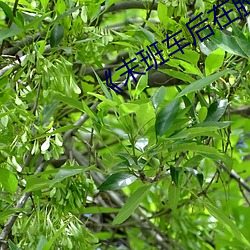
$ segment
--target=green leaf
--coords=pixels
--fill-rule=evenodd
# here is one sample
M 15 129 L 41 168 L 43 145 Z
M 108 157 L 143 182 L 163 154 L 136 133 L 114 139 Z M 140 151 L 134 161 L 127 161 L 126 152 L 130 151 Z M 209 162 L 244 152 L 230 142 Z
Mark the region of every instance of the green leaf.
M 110 213 L 114 213 L 119 212 L 120 209 L 111 207 L 94 206 L 90 206 L 92 207 L 84 207 L 80 208 L 80 212 L 83 214 L 97 214 Z
M 173 101 L 160 111 L 156 118 L 155 126 L 156 136 L 161 136 L 166 133 L 174 122 L 178 113 L 179 107 L 179 103 L 178 99 L 174 99 Z
M 204 96 L 201 94 L 201 91 L 198 91 L 197 94 L 199 101 L 202 107 L 204 107 L 208 108 L 209 106 L 209 105 L 206 100 Z
M 55 184 L 56 183 L 61 182 L 62 180 L 71 176 L 73 176 L 86 171 L 86 169 L 82 167 L 77 166 L 75 167 L 71 166 L 67 166 L 65 167 L 60 169 L 52 181 L 51 186 Z
M 54 27 L 51 32 L 50 41 L 50 43 L 51 47 L 55 47 L 60 43 L 63 38 L 64 32 L 64 27 L 60 24 L 59 24 L 55 26 Z
M 44 9 L 46 9 L 49 2 L 49 0 L 40 0 L 41 4 Z
M 214 30 L 215 34 L 215 35 L 209 37 L 209 40 L 213 42 L 215 44 L 220 48 L 232 54 L 234 54 L 242 57 L 246 57 L 246 55 L 239 45 L 237 41 L 236 37 L 227 35 L 223 32 L 220 30 Z M 208 31 L 204 30 L 202 31 L 207 35 L 208 35 Z
M 166 87 L 162 86 L 155 92 L 155 93 L 152 97 L 151 99 L 152 101 L 153 106 L 155 110 L 156 112 L 158 108 L 163 101 L 166 93 Z
M 195 137 L 204 135 L 205 136 L 207 132 L 214 131 L 220 128 L 216 127 L 194 127 L 196 128 L 191 127 L 191 128 L 186 129 L 170 137 L 170 139 L 188 139 L 193 138 Z
M 0 168 L 0 182 L 4 188 L 5 189 L 12 194 L 14 194 L 16 191 L 18 187 L 18 181 L 16 177 L 12 172 L 7 169 L 3 168 Z
M 165 3 L 161 2 L 158 3 L 157 11 L 158 17 L 160 21 L 162 24 L 166 24 L 168 20 L 167 11 L 167 7 Z
M 5 211 L 0 212 L 0 222 L 3 223 L 4 223 L 6 219 L 8 219 L 9 216 L 15 213 L 22 212 L 24 211 L 23 207 L 22 209 L 17 209 L 9 208 L 7 207 Z
M 32 141 L 36 141 L 35 140 L 50 136 L 51 135 L 59 134 L 67 131 L 72 129 L 76 129 L 80 127 L 79 126 L 71 125 L 66 125 L 68 126 L 64 126 L 54 130 L 53 132 L 45 133 L 32 138 Z
M 205 122 L 195 124 L 193 127 L 217 127 L 217 129 L 220 129 L 228 127 L 228 126 L 233 123 L 230 121 L 216 122 L 218 121 L 203 121 Z
M 118 1 L 116 0 L 106 0 L 105 3 L 105 5 L 106 9 L 107 9 L 116 2 Z
M 46 124 L 50 119 L 53 115 L 56 109 L 58 108 L 59 102 L 55 100 L 52 100 L 49 104 L 45 104 L 44 107 L 42 114 L 42 124 Z
M 52 246 L 54 242 L 65 229 L 68 225 L 69 223 L 69 222 L 67 223 L 63 222 L 65 223 L 64 226 L 63 226 L 58 230 L 54 233 L 53 237 L 46 243 L 42 250 L 47 250 L 51 249 Z
M 98 94 L 90 92 L 87 93 L 91 95 L 92 95 L 104 102 L 106 104 L 112 107 L 116 107 L 117 105 L 117 103 L 116 102 L 106 98 L 105 96 Z
M 184 167 L 193 168 L 194 166 L 198 166 L 200 163 L 204 158 L 202 155 L 196 155 L 194 156 L 185 162 Z
M 221 49 L 218 49 L 209 54 L 205 61 L 205 71 L 207 76 L 210 75 L 220 69 L 220 68 L 223 64 L 224 61 L 225 51 Z
M 174 184 L 176 183 L 171 182 L 169 186 L 168 193 L 168 200 L 169 206 L 173 211 L 177 209 L 178 202 L 180 197 L 180 189 Z
M 223 212 L 211 204 L 200 199 L 203 203 L 210 214 L 214 217 L 220 222 L 221 222 L 226 229 L 234 236 L 239 240 L 246 246 L 249 248 L 250 248 L 250 243 L 240 231 L 233 221 L 228 218 Z
M 147 70 L 146 74 L 141 76 L 136 86 L 136 88 L 134 94 L 134 96 L 136 99 L 147 86 L 148 84 L 148 72 Z
M 189 85 L 182 91 L 177 95 L 177 98 L 187 94 L 190 93 L 200 90 L 210 84 L 217 80 L 224 75 L 230 72 L 229 70 L 226 70 L 219 72 L 201 79 L 192 83 Z
M 119 105 L 119 109 L 122 114 L 130 114 L 135 112 L 140 109 L 140 105 L 139 104 L 131 103 L 121 103 L 123 104 Z
M 113 224 L 120 224 L 123 222 L 131 215 L 141 202 L 148 192 L 151 186 L 149 185 L 145 185 L 139 188 L 131 195 L 130 196 L 127 201 L 121 209 L 117 215 L 112 223 Z
M 189 115 L 192 119 L 196 120 L 196 118 L 193 105 L 192 104 L 187 96 L 182 96 L 182 98 L 184 102 L 185 106 L 188 110 L 189 111 L 187 111 Z M 181 93 L 181 88 L 180 90 L 179 86 L 176 86 L 176 87 L 179 93 L 180 91 Z
M 222 160 L 226 165 L 231 166 L 230 159 L 232 159 L 225 154 L 219 152 L 216 148 L 205 145 L 197 145 L 197 144 L 193 142 L 191 143 L 183 144 L 183 146 L 178 144 L 172 147 L 171 151 L 172 153 L 177 152 L 185 150 L 196 152 L 215 161 Z
M 2 29 L 0 31 L 0 41 L 2 41 L 7 38 L 14 36 L 16 36 L 23 32 L 23 29 L 21 29 L 17 26 L 15 25 L 10 28 L 4 29 Z
M 170 172 L 171 178 L 175 185 L 178 186 L 178 182 L 179 176 L 180 168 L 175 168 L 177 167 L 170 166 Z
M 70 15 L 75 12 L 82 8 L 84 6 L 81 4 L 77 6 L 70 9 L 69 9 L 57 17 L 55 21 L 52 23 L 57 23 L 61 20 L 68 16 L 69 15 Z
M 37 246 L 36 249 L 37 250 L 43 250 L 43 248 L 46 244 L 48 242 L 45 236 L 43 235 L 41 235 Z
M 110 93 L 107 88 L 98 75 L 94 70 L 93 68 L 93 70 L 98 82 L 100 85 L 107 99 L 112 100 L 113 100 L 113 99 Z
M 132 183 L 136 180 L 136 177 L 133 175 L 124 172 L 121 172 L 113 174 L 106 179 L 98 188 L 100 190 L 115 190 L 120 189 L 131 184 Z
M 204 179 L 204 177 L 202 173 L 193 168 L 186 167 L 185 169 L 193 175 L 195 176 L 199 183 L 201 187 L 202 187 Z
M 95 120 L 97 115 L 95 114 L 97 113 L 93 112 L 93 110 L 88 107 L 87 103 L 83 100 L 82 101 L 82 105 L 85 112 L 91 119 Z
M 0 8 L 2 8 L 6 16 L 12 21 L 14 21 L 14 17 L 13 13 L 11 9 L 7 4 L 2 1 L 0 1 Z
M 50 11 L 42 15 L 36 16 L 31 15 L 26 12 L 25 14 L 23 11 L 22 15 L 23 13 L 24 18 L 29 20 L 30 22 L 26 25 L 25 25 L 24 29 L 26 32 L 31 29 L 37 28 L 46 17 L 50 17 L 52 12 Z
M 224 114 L 226 110 L 228 104 L 228 100 L 226 99 L 221 99 L 223 100 L 216 101 L 209 106 L 208 111 L 207 118 L 206 116 L 205 122 L 210 121 L 219 121 L 220 119 Z
M 184 60 L 189 62 L 195 66 L 197 66 L 198 60 L 199 62 L 200 54 L 198 52 L 188 49 L 183 49 L 184 53 L 183 55 L 180 51 L 175 54 L 174 57 L 176 57 Z
M 53 97 L 58 100 L 66 104 L 83 112 L 85 112 L 85 111 L 81 102 L 77 100 L 61 94 L 56 92 L 54 92 Z
M 195 79 L 187 74 L 182 72 L 171 69 L 160 69 L 159 71 L 169 75 L 170 76 L 171 76 L 178 79 L 182 80 L 182 81 L 191 83 L 195 81 Z
M 11 250 L 23 250 L 20 248 L 16 245 L 10 240 L 8 241 L 10 249 Z
M 198 117 L 200 122 L 203 122 L 205 119 L 207 115 L 208 110 L 204 105 L 203 108 L 202 106 L 198 112 Z
M 181 65 L 184 69 L 183 71 L 186 73 L 194 74 L 199 76 L 202 77 L 203 75 L 198 67 L 193 65 L 190 63 L 184 61 L 180 61 L 179 59 L 179 65 Z
M 232 35 L 237 38 L 241 38 L 241 39 L 246 41 L 244 42 L 248 41 L 245 35 L 244 34 L 243 30 L 239 29 L 233 22 L 232 25 Z
M 46 179 L 41 177 L 38 178 L 37 176 L 26 177 L 26 187 L 24 191 L 25 192 L 37 191 L 42 190 L 49 188 L 51 184 L 51 180 Z
M 249 57 L 250 57 L 250 49 L 249 40 L 245 37 L 243 33 L 240 33 L 242 34 L 238 37 L 239 36 L 234 37 L 236 38 L 236 41 L 245 54 Z M 242 32 L 241 30 L 240 32 Z
M 153 33 L 148 30 L 144 28 L 139 26 L 139 28 L 138 30 L 138 26 L 135 26 L 136 31 L 134 35 L 135 38 L 139 40 L 142 44 L 146 41 L 145 40 L 150 42 L 150 44 L 155 42 L 155 37 Z

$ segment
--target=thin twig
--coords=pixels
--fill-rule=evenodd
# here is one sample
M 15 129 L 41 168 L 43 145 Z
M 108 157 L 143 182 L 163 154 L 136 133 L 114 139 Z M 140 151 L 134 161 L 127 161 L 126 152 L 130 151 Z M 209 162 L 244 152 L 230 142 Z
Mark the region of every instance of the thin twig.
M 146 24 L 146 21 L 148 21 L 150 17 L 152 10 L 153 7 L 155 3 L 155 0 L 153 0 L 153 1 L 148 12 L 147 13 L 146 19 L 142 25 L 141 27 L 144 28 Z
M 230 177 L 238 182 L 240 186 L 242 186 L 246 191 L 250 192 L 250 186 L 237 174 L 234 170 L 230 170 L 223 164 L 225 163 L 220 163 L 222 164 L 218 164 L 220 168 L 221 168 L 227 172 L 230 176 Z
M 70 130 L 65 133 L 63 137 L 64 141 L 68 141 L 66 140 L 69 139 L 69 137 L 73 135 L 79 128 L 81 126 L 86 122 L 89 117 L 87 114 L 83 114 L 78 121 L 74 123 L 74 126 L 76 126 L 76 128 Z M 97 105 L 98 107 L 99 102 L 95 102 L 90 108 L 92 111 L 96 111 L 97 109 Z
M 241 185 L 239 185 L 240 190 L 245 200 L 248 205 L 249 207 L 250 205 L 250 200 L 248 198 Z
M 40 95 L 41 85 L 41 79 L 39 83 L 38 82 L 38 87 L 37 92 L 36 99 L 33 109 L 33 114 L 36 115 L 36 113 L 38 105 Z
M 207 198 L 207 195 L 206 195 L 209 188 L 213 182 L 217 174 L 219 173 L 218 170 L 214 173 L 214 174 L 210 181 L 204 190 L 197 195 L 198 197 L 202 195 L 205 195 Z

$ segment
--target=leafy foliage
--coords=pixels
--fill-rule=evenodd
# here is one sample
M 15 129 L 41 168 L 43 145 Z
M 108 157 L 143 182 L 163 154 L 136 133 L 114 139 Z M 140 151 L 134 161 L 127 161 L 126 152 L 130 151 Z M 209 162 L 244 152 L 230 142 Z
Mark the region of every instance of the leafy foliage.
M 213 22 L 214 15 L 206 12 L 221 2 L 180 0 L 170 1 L 135 1 L 98 0 L 92 1 L 64 0 L 52 1 L 19 0 L 0 2 L 0 66 L 0 136 L 0 243 L 1 249 L 172 249 L 250 249 L 249 215 L 250 193 L 249 178 L 250 116 L 249 55 L 249 19 L 239 19 L 221 31 Z M 160 58 L 156 58 L 159 68 L 146 70 L 145 62 L 137 57 L 139 51 L 146 50 L 152 43 L 166 39 L 166 34 L 174 34 L 181 30 L 175 37 L 178 41 L 182 38 L 193 44 L 193 37 L 184 25 L 203 11 L 204 25 L 211 24 L 215 34 L 196 46 L 190 45 L 175 54 L 176 47 L 158 43 L 164 57 L 173 53 L 168 62 L 160 66 Z M 132 77 L 124 88 L 125 70 L 115 70 L 133 58 L 137 59 L 130 64 L 139 72 L 145 72 L 145 75 L 136 74 L 137 82 Z M 112 81 L 124 90 L 119 95 L 106 86 L 105 72 L 109 68 L 112 75 Z M 235 7 L 231 1 L 222 6 L 228 11 Z M 223 26 L 228 22 L 225 16 L 219 20 Z M 234 8 L 232 19 L 239 13 Z M 201 36 L 206 36 L 208 31 L 204 29 Z M 218 17 L 223 10 L 218 10 Z

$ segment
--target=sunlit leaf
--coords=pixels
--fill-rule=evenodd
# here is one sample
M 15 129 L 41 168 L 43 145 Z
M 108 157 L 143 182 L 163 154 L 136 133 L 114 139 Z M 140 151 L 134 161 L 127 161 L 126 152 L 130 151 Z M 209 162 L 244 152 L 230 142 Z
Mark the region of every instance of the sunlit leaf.
M 68 223 L 66 223 L 58 230 L 57 230 L 51 239 L 44 245 L 43 250 L 47 250 L 51 249 L 52 246 L 54 242 L 59 236 L 61 234 L 62 234 L 65 229 L 68 225 L 69 221 Z
M 18 181 L 16 177 L 12 172 L 7 169 L 3 168 L 0 168 L 0 182 L 5 189 L 12 194 L 14 194 L 16 191 L 18 187 Z
M 225 121 L 221 122 L 215 121 L 203 121 L 205 122 L 198 123 L 193 126 L 194 127 L 218 127 L 215 129 L 220 129 L 228 127 L 228 126 L 233 123 L 230 121 Z
M 41 4 L 44 9 L 46 9 L 49 2 L 49 0 L 41 0 Z
M 134 175 L 122 172 L 117 173 L 113 174 L 106 179 L 98 188 L 100 190 L 115 190 L 120 189 L 131 184 L 132 183 L 137 179 Z
M 158 17 L 162 24 L 165 24 L 167 22 L 168 18 L 167 14 L 166 16 L 167 12 L 167 7 L 165 3 L 161 2 L 159 2 L 158 5 L 157 11 Z
M 146 74 L 141 76 L 136 86 L 135 92 L 134 94 L 135 98 L 137 98 L 143 90 L 147 87 L 148 83 L 148 70 Z
M 98 75 L 99 74 L 95 74 L 97 73 L 93 70 L 96 77 L 98 81 L 98 82 L 100 85 L 107 99 L 108 97 L 109 100 L 113 100 L 113 99 L 107 88 L 103 83 Z
M 216 127 L 192 127 L 179 132 L 180 133 L 174 134 L 176 135 L 171 136 L 171 138 L 175 139 L 179 139 L 186 138 L 184 139 L 192 138 L 197 136 L 206 135 L 206 133 L 211 132 L 209 131 L 214 131 L 220 128 Z
M 205 119 L 207 115 L 207 111 L 208 111 L 206 107 L 202 106 L 204 107 L 201 107 L 198 113 L 198 117 L 200 122 L 203 122 Z
M 51 185 L 56 184 L 54 183 L 60 182 L 64 179 L 69 177 L 72 176 L 76 175 L 85 171 L 86 169 L 83 167 L 76 167 L 70 166 L 66 168 L 66 167 L 60 169 L 52 181 Z
M 194 92 L 200 90 L 210 84 L 217 80 L 222 76 L 230 72 L 229 70 L 226 70 L 219 72 L 201 79 L 190 84 L 181 92 L 176 96 L 179 97 L 180 97 L 189 93 Z
M 188 74 L 184 73 L 180 71 L 178 71 L 171 69 L 159 69 L 159 71 L 164 73 L 175 78 L 182 80 L 182 81 L 191 83 L 195 81 L 195 79 Z
M 77 100 L 63 95 L 59 93 L 54 93 L 54 97 L 58 100 L 69 105 L 70 106 L 75 108 L 83 112 L 84 112 L 84 110 L 83 106 L 81 102 Z
M 12 21 L 14 20 L 14 16 L 12 11 L 10 7 L 5 3 L 2 1 L 0 1 L 0 8 L 2 8 L 6 16 Z
M 218 49 L 209 54 L 205 61 L 205 69 L 206 75 L 209 75 L 215 72 L 220 69 L 223 64 L 225 53 L 225 51 L 221 49 Z
M 44 190 L 45 189 L 49 188 L 51 184 L 51 180 L 46 179 L 41 177 L 31 176 L 26 178 L 26 185 L 25 192 L 36 191 Z

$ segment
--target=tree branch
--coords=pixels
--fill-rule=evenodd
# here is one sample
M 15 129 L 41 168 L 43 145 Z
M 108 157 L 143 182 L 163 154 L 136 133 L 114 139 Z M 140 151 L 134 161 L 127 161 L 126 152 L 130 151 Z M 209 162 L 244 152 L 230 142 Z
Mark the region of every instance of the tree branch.
M 25 55 L 19 58 L 19 59 L 14 61 L 13 63 L 6 66 L 0 70 L 0 77 L 4 75 L 6 72 L 12 69 L 14 69 L 14 70 L 19 68 L 20 66 L 21 68 L 20 62 L 23 62 L 27 56 L 28 55 Z M 45 52 L 51 51 L 49 50 L 51 49 L 50 45 L 46 45 L 45 48 Z
M 219 164 L 220 168 L 221 168 L 227 172 L 230 176 L 230 177 L 238 182 L 240 186 L 242 186 L 246 191 L 250 192 L 250 186 L 237 174 L 234 170 L 230 170 L 222 163 L 223 164 Z
M 45 36 L 45 32 L 40 32 L 38 33 L 37 33 L 32 36 L 28 36 L 24 39 L 13 44 L 13 47 L 7 48 L 3 50 L 3 55 L 15 55 L 15 54 L 26 46 L 30 45 L 34 42 L 38 40 L 39 40 Z
M 142 25 L 143 29 L 145 27 L 146 23 L 146 21 L 148 21 L 150 17 L 152 10 L 153 5 L 154 7 L 155 1 L 156 0 L 153 0 L 150 7 L 149 11 L 147 13 L 146 19 L 144 23 Z

